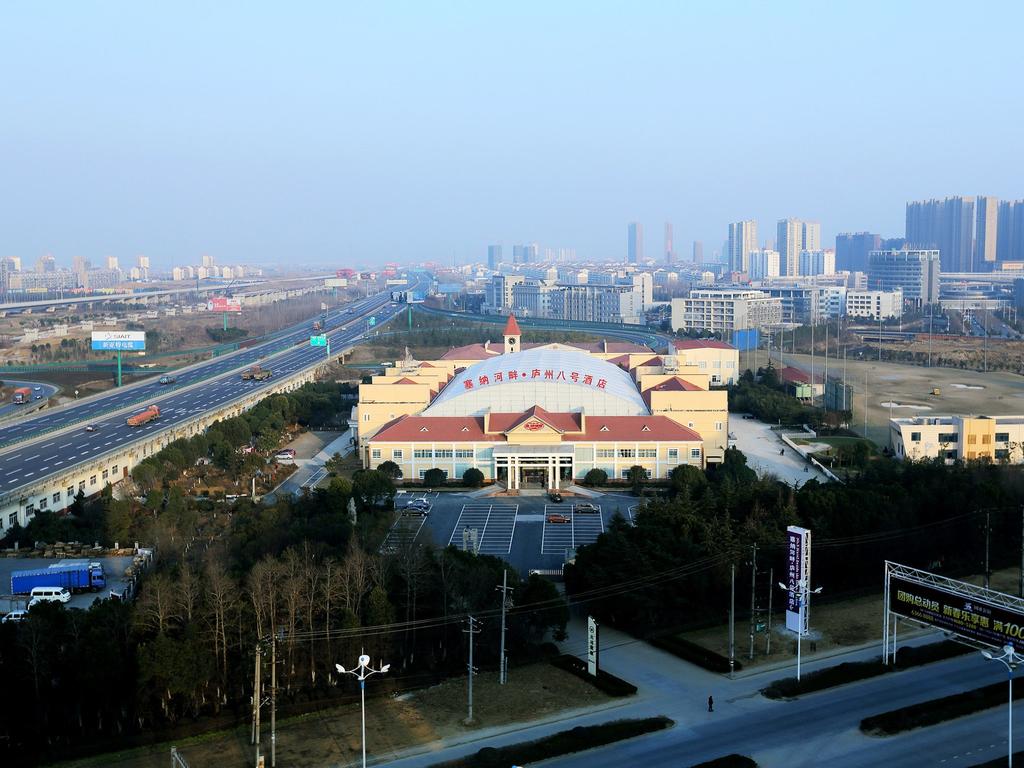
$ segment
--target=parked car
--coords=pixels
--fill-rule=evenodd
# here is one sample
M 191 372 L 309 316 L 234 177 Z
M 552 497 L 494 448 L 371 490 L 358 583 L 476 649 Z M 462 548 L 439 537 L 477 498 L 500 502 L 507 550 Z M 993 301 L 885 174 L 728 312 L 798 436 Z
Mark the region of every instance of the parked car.
M 569 523 L 570 519 L 567 515 L 554 513 L 556 514 L 548 514 L 546 519 L 548 523 L 553 524 L 560 524 Z
M 417 505 L 409 505 L 404 508 L 401 513 L 403 516 L 418 517 L 424 517 L 428 515 L 429 511 L 428 508 Z
M 574 511 L 578 513 L 597 513 L 598 511 L 597 507 L 593 504 L 584 502 L 575 504 Z
M 70 601 L 71 597 L 70 591 L 63 587 L 45 586 L 33 588 L 30 593 L 30 599 L 28 605 L 30 609 L 35 605 L 44 602 L 55 602 L 66 603 Z
M 0 621 L 0 623 L 11 623 L 20 622 L 26 620 L 27 618 L 28 611 L 24 609 L 15 609 L 6 614 Z
M 287 448 L 289 449 L 283 449 L 278 451 L 274 456 L 278 459 L 294 459 L 296 455 L 296 451 L 293 449 Z
M 560 493 L 556 491 L 551 491 L 549 494 L 549 498 L 551 502 L 558 503 L 562 503 L 563 499 Z
M 419 499 L 415 499 L 411 501 L 406 504 L 406 508 L 410 508 L 415 507 L 423 509 L 430 509 L 431 503 L 425 499 L 421 498 Z

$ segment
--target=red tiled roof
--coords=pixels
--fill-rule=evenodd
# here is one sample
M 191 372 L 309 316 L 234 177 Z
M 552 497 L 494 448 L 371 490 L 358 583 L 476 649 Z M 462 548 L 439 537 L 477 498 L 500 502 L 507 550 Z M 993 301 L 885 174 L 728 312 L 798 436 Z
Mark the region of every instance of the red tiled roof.
M 781 380 L 792 383 L 810 384 L 811 380 L 811 375 L 797 367 L 787 366 L 777 370 L 777 372 Z M 819 375 L 814 376 L 815 383 L 821 383 L 823 378 Z
M 524 414 L 490 414 L 492 434 L 486 434 L 483 429 L 483 417 L 439 417 L 403 416 L 387 424 L 371 438 L 369 442 L 506 442 L 506 437 L 497 430 L 509 428 L 501 425 L 515 423 Z M 562 436 L 563 442 L 664 441 L 698 442 L 702 439 L 698 433 L 664 416 L 588 416 L 584 433 L 567 431 Z M 557 421 L 559 427 L 567 426 L 571 429 L 579 430 L 578 414 L 545 412 L 545 420 Z
M 681 350 L 693 349 L 710 348 L 730 350 L 734 350 L 737 348 L 725 342 L 712 339 L 687 339 L 683 340 L 675 340 L 673 343 L 676 349 Z
M 451 348 L 440 358 L 446 360 L 481 360 L 488 359 L 504 353 L 504 344 L 492 342 L 487 349 L 483 344 L 474 344 Z M 651 353 L 651 349 L 645 346 L 628 342 L 607 342 L 607 353 L 622 355 L 631 353 L 636 354 Z M 593 353 L 605 353 L 605 342 L 592 343 L 576 342 L 556 342 L 565 347 Z M 522 351 L 549 346 L 549 343 L 525 343 L 520 346 Z
M 529 419 L 534 418 L 543 422 L 555 429 L 564 433 L 581 431 L 579 418 L 581 414 L 573 413 L 555 413 L 549 412 L 539 406 L 534 406 L 522 413 L 490 413 L 489 418 L 489 427 L 492 432 L 508 432 Z
M 399 384 L 403 385 L 412 384 L 428 384 L 424 381 L 415 381 L 411 379 L 407 378 L 402 378 L 393 384 Z
M 703 391 L 702 388 L 680 377 L 676 376 L 648 388 L 645 392 L 658 391 Z
M 514 314 L 510 314 L 502 335 L 508 336 L 512 335 L 517 336 L 521 336 L 521 331 Z
M 425 368 L 432 368 L 437 367 L 428 362 L 421 362 L 418 366 L 418 367 Z

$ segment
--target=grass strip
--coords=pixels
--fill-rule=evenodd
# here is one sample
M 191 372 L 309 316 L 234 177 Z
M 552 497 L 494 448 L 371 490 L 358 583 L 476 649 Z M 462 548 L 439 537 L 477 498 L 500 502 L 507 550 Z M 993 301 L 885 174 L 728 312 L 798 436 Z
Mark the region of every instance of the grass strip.
M 603 670 L 599 669 L 596 677 L 589 674 L 586 662 L 574 656 L 564 654 L 550 659 L 551 664 L 593 685 L 599 690 L 613 697 L 621 697 L 637 694 L 636 686 Z
M 752 759 L 746 756 L 737 754 L 731 754 L 692 766 L 690 768 L 757 768 L 758 764 Z
M 918 728 L 930 726 L 1006 704 L 1008 699 L 1007 684 L 1001 682 L 952 695 L 893 710 L 863 719 L 860 725 L 861 731 L 870 735 L 885 736 L 894 735 Z M 1019 685 L 1014 692 L 1014 700 L 1024 699 L 1024 692 Z
M 580 726 L 533 741 L 499 748 L 486 747 L 469 756 L 434 764 L 430 768 L 511 768 L 516 765 L 532 764 L 543 760 L 574 753 L 666 729 L 674 725 L 674 721 L 666 717 L 660 716 L 651 718 L 622 720 L 591 726 Z
M 780 679 L 772 682 L 760 692 L 768 699 L 786 699 L 886 674 L 890 672 L 914 667 L 971 653 L 972 649 L 954 641 L 948 640 L 916 647 L 909 646 L 898 649 L 894 665 L 883 665 L 880 657 L 860 662 L 846 662 L 803 675 L 799 681 L 794 677 Z

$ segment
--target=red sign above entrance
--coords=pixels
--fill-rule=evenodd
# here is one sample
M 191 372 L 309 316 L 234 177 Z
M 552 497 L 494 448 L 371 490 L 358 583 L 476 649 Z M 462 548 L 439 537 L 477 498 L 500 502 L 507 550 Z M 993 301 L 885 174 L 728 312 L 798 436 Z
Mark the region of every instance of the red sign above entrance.
M 532 432 L 539 431 L 543 426 L 542 422 L 536 421 L 529 421 L 524 424 L 525 429 Z
M 582 373 L 575 371 L 567 372 L 563 371 L 533 369 L 529 371 L 510 370 L 506 371 L 497 371 L 490 375 L 480 375 L 475 378 L 470 376 L 463 380 L 464 389 L 469 390 L 489 385 L 517 381 L 541 380 L 570 382 L 587 386 L 594 386 L 600 389 L 605 389 L 607 385 L 607 380 L 603 378 L 595 378 L 592 374 Z

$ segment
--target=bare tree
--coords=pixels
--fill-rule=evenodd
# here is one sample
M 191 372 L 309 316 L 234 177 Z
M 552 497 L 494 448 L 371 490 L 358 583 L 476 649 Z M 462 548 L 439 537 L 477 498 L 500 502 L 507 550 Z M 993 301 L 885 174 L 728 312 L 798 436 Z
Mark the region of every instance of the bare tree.
M 178 584 L 165 573 L 157 573 L 145 580 L 138 604 L 137 616 L 141 625 L 150 629 L 155 629 L 163 635 L 177 616 L 178 600 Z
M 182 564 L 178 585 L 179 589 L 177 593 L 178 607 L 181 613 L 188 623 L 191 623 L 197 611 L 202 595 L 202 586 L 200 578 L 187 561 Z
M 238 608 L 237 586 L 228 574 L 220 559 L 211 558 L 207 563 L 205 577 L 208 612 L 214 641 L 215 655 L 221 674 L 221 685 L 225 684 L 227 679 L 227 625 Z

